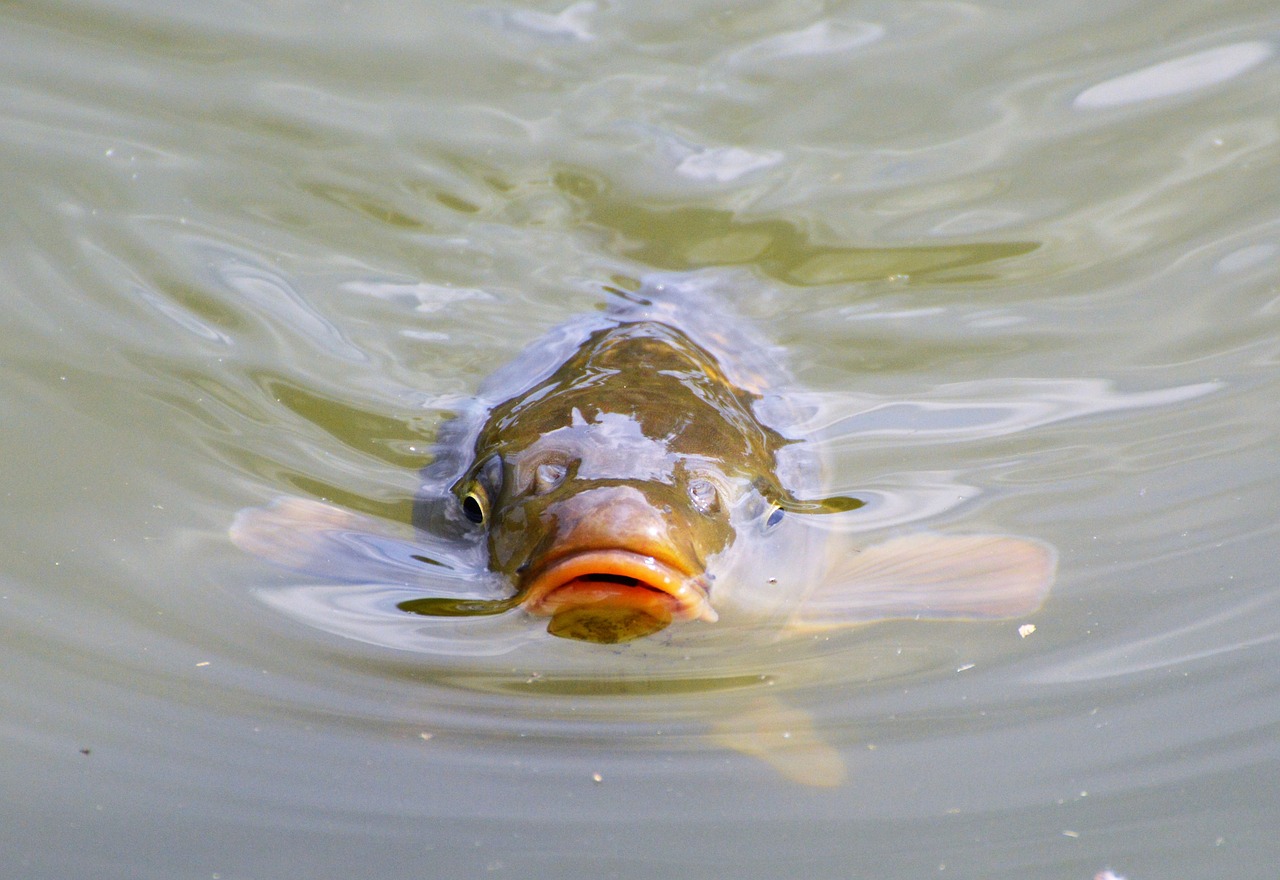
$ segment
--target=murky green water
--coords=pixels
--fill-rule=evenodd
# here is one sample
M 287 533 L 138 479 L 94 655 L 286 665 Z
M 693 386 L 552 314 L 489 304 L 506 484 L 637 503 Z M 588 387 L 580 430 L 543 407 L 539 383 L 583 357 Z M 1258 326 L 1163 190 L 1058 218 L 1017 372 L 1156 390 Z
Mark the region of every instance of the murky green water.
M 572 4 L 178 4 L 104 1 L 0 6 L 0 450 L 0 781 L 0 874 L 19 878 L 824 877 L 1090 878 L 1107 867 L 1132 879 L 1272 878 L 1280 861 L 1280 597 L 1275 576 L 1280 419 L 1280 16 L 1271 3 L 974 4 L 957 2 Z M 1045 608 L 1025 622 L 887 625 L 787 647 L 738 647 L 731 636 L 609 649 L 549 639 L 538 625 L 441 631 L 394 611 L 395 595 L 303 581 L 237 552 L 225 535 L 236 510 L 290 493 L 404 520 L 435 429 L 489 372 L 557 322 L 599 305 L 604 284 L 658 270 L 740 273 L 743 309 L 787 350 L 835 463 L 836 489 L 876 494 L 869 531 L 996 531 L 1033 536 L 1059 548 L 1060 578 Z M 815 733 L 845 756 L 851 781 L 835 790 L 801 787 L 714 739 L 716 721 L 752 710 L 764 694 L 812 716 Z M 780 715 L 764 733 L 783 739 L 790 722 Z

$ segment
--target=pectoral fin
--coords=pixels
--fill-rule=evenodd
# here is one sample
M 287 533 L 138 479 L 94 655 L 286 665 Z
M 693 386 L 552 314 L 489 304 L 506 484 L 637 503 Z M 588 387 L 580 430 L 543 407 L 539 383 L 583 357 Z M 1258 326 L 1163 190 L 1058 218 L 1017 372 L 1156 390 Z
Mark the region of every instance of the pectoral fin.
M 413 582 L 421 578 L 425 568 L 434 562 L 414 529 L 310 499 L 283 497 L 264 507 L 242 509 L 236 516 L 229 530 L 229 538 L 240 549 L 295 571 L 337 580 L 366 581 Z
M 1023 616 L 1040 608 L 1052 583 L 1056 566 L 1056 552 L 1048 545 L 1025 538 L 997 535 L 952 536 L 920 534 L 895 539 L 844 555 L 836 561 L 827 577 L 806 597 L 788 628 L 801 631 L 813 631 L 885 619 L 997 619 Z
M 801 784 L 822 787 L 836 787 L 844 782 L 847 774 L 844 760 L 838 751 L 819 737 L 813 728 L 811 715 L 801 710 L 787 706 L 770 696 L 756 699 L 746 711 L 716 722 L 712 728 L 712 739 L 716 744 L 764 761 L 786 778 Z

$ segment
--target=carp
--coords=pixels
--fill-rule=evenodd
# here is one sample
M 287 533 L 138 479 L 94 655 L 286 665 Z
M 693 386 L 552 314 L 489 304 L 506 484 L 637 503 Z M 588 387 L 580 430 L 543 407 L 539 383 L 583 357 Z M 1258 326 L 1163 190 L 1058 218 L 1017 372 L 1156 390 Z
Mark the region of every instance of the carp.
M 607 309 L 557 327 L 485 381 L 468 407 L 440 426 L 431 463 L 422 470 L 411 524 L 390 522 L 318 500 L 290 497 L 238 513 L 229 531 L 234 545 L 286 567 L 328 579 L 397 584 L 396 593 L 418 589 L 429 594 L 400 599 L 397 610 L 440 620 L 512 614 L 545 624 L 550 635 L 603 646 L 643 639 L 669 629 L 695 637 L 703 628 L 773 638 L 830 631 L 890 619 L 1004 619 L 1025 616 L 1041 606 L 1053 582 L 1057 553 L 1042 541 L 1009 535 L 909 533 L 861 546 L 849 531 L 824 525 L 858 517 L 865 500 L 828 492 L 821 445 L 803 436 L 802 396 L 783 367 L 781 353 L 728 306 L 732 293 L 716 282 L 686 277 L 652 279 L 635 290 L 610 289 Z M 807 715 L 764 696 L 743 715 L 715 718 L 710 725 L 716 743 L 762 758 L 792 780 L 829 787 L 845 779 L 844 759 L 812 730 Z
M 866 547 L 851 546 L 829 530 L 810 527 L 815 517 L 855 515 L 863 500 L 822 494 L 823 464 L 812 444 L 790 434 L 792 384 L 774 348 L 702 284 L 657 282 L 631 292 L 610 288 L 614 301 L 606 311 L 558 327 L 486 381 L 470 408 L 442 426 L 414 506 L 413 535 L 371 517 L 297 497 L 241 512 L 230 530 L 233 541 L 245 550 L 303 571 L 358 570 L 375 536 L 382 536 L 379 550 L 427 568 L 436 561 L 426 548 L 445 542 L 454 568 L 470 569 L 481 592 L 403 600 L 399 610 L 429 616 L 458 617 L 516 612 L 547 619 L 551 635 L 608 645 L 647 636 L 674 624 L 708 626 L 722 620 L 771 620 L 787 631 L 814 631 L 891 618 L 1010 618 L 1038 609 L 1052 582 L 1056 557 L 1050 546 L 1031 539 L 1000 535 L 908 535 Z

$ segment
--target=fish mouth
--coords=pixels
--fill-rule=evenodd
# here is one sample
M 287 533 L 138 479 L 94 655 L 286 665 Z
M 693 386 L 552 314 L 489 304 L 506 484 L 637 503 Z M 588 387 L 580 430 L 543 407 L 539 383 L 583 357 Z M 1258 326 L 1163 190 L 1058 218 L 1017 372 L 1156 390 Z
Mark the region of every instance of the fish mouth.
M 705 578 L 694 575 L 671 563 L 651 556 L 620 549 L 580 551 L 554 560 L 526 578 L 523 605 L 530 613 L 553 617 L 565 611 L 592 606 L 603 606 L 632 609 L 671 621 L 698 620 L 713 622 L 719 618 L 710 603 Z

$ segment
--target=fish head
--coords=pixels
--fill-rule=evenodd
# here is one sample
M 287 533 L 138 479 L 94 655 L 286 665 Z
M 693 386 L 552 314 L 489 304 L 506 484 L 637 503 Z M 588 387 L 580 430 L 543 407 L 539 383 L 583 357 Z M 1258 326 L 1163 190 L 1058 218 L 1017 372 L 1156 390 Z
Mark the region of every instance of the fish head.
M 715 621 L 713 569 L 734 544 L 744 512 L 767 512 L 758 485 L 775 485 L 776 453 L 787 441 L 755 418 L 756 395 L 731 384 L 714 356 L 676 329 L 656 322 L 620 323 L 590 334 L 558 368 L 518 394 L 496 405 L 474 438 L 472 463 L 452 486 L 452 521 L 470 524 L 472 541 L 484 541 L 489 569 L 506 576 L 517 591 L 511 600 L 532 614 L 550 617 L 549 631 L 560 636 L 598 642 L 620 642 L 656 631 L 675 621 Z
M 654 632 L 675 621 L 715 621 L 718 617 L 713 602 L 715 576 L 708 569 L 730 550 L 745 517 L 769 513 L 752 475 L 713 456 L 694 452 L 671 435 L 653 436 L 637 413 L 595 410 L 588 417 L 575 408 L 561 427 L 526 436 L 528 442 L 513 442 L 510 430 L 500 448 L 478 463 L 454 488 L 465 517 L 487 533 L 490 567 L 510 577 L 526 612 L 551 618 L 548 631 L 558 636 L 602 643 L 625 641 Z
M 646 634 L 675 621 L 696 619 L 711 622 L 717 617 L 710 602 L 710 581 L 705 570 L 706 546 L 722 547 L 726 540 L 722 521 L 709 515 L 701 523 L 676 496 L 661 485 L 624 481 L 574 487 L 562 497 L 540 506 L 533 529 L 503 528 L 496 535 L 511 552 L 510 560 L 520 560 L 517 576 L 526 611 L 552 617 L 552 633 L 596 641 L 617 641 L 622 636 Z

